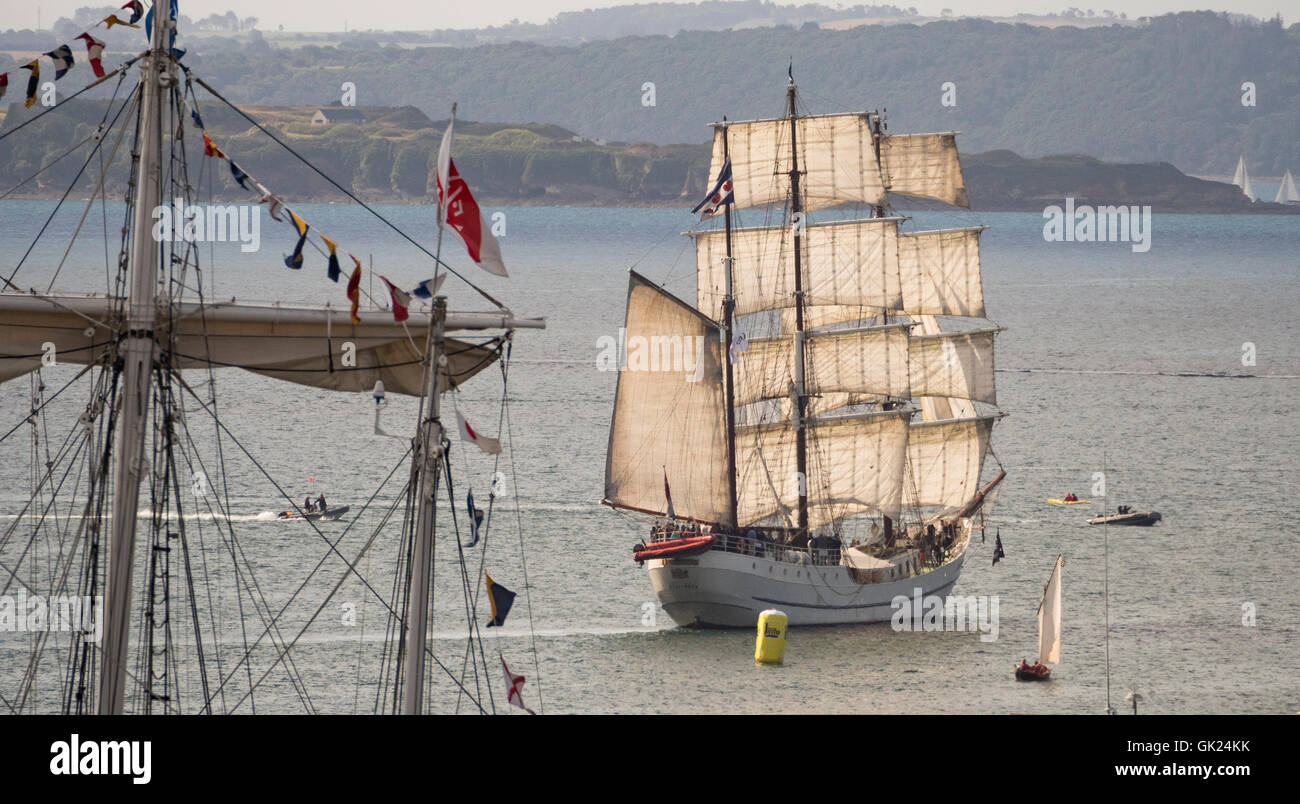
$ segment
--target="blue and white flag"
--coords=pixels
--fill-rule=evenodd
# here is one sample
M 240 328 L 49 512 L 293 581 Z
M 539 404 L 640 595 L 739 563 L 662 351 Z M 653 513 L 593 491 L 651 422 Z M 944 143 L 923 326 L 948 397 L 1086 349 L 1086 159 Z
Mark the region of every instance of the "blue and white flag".
M 75 64 L 71 48 L 66 44 L 44 54 L 53 61 L 55 68 L 55 80 L 61 79 Z
M 702 212 L 703 217 L 707 217 L 716 213 L 721 206 L 733 203 L 734 199 L 731 164 L 729 158 L 724 162 L 717 181 L 713 188 L 706 197 L 691 210 L 692 214 Z
M 472 547 L 476 545 L 479 539 L 479 531 L 485 516 L 484 511 L 475 506 L 471 490 L 467 494 L 467 507 L 469 515 L 469 522 L 472 539 L 465 547 Z
M 447 273 L 443 273 L 435 278 L 425 280 L 415 287 L 411 292 L 413 296 L 424 299 L 431 299 L 437 294 L 441 286 L 447 277 Z

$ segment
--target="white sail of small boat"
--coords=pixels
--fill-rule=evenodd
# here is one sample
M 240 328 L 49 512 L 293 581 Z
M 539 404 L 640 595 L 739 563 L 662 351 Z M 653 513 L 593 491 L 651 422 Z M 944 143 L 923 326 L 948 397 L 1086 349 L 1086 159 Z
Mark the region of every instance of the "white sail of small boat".
M 1062 572 L 1064 564 L 1064 557 L 1058 556 L 1046 586 L 1038 612 L 1039 638 L 1039 661 L 1050 665 L 1060 663 L 1061 633 Z
M 1291 172 L 1287 168 L 1273 203 L 1300 203 L 1300 192 L 1297 191 Z
M 625 369 L 620 371 L 607 457 L 604 504 L 661 518 L 635 550 L 667 614 L 681 625 L 752 627 L 759 613 L 776 605 L 794 626 L 890 620 L 896 595 L 943 594 L 956 582 L 978 514 L 1006 473 L 980 486 L 997 410 L 994 380 L 994 336 L 1001 330 L 984 317 L 978 226 L 905 232 L 891 209 L 891 192 L 969 207 L 953 133 L 887 134 L 880 112 L 799 115 L 794 81 L 787 87 L 787 117 L 716 124 L 710 176 L 718 183 L 712 204 L 725 226 L 692 231 L 697 263 L 696 296 L 682 300 L 632 272 L 627 300 Z M 810 213 L 849 202 L 871 207 L 871 217 L 812 222 Z M 753 207 L 762 226 L 733 226 L 733 219 Z
M 1039 630 L 1038 659 L 1032 666 L 1023 660 L 1012 670 L 1017 681 L 1050 681 L 1052 665 L 1060 662 L 1061 636 L 1061 575 L 1064 564 L 1063 556 L 1058 555 L 1047 583 L 1044 588 L 1037 615 Z
M 1242 189 L 1243 193 L 1254 202 L 1255 197 L 1244 159 L 1244 155 L 1239 157 L 1239 161 L 1233 178 L 1232 183 Z

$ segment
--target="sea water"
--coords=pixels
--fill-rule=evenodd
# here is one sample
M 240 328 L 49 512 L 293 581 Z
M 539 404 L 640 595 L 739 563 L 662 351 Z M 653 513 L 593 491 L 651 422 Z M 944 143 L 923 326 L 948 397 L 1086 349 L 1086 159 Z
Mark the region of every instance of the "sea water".
M 995 457 L 1008 472 L 983 541 L 976 535 L 953 594 L 1000 598 L 998 638 L 988 643 L 972 632 L 896 632 L 888 625 L 791 629 L 784 666 L 755 666 L 752 630 L 703 631 L 674 628 L 630 554 L 649 522 L 599 505 L 616 373 L 597 370 L 599 342 L 622 327 L 629 267 L 689 300 L 694 296 L 693 248 L 680 234 L 694 223 L 684 209 L 490 207 L 511 277 L 499 280 L 472 266 L 454 236 L 442 243 L 447 262 L 522 316 L 545 316 L 546 330 L 517 332 L 509 374 L 507 448 L 499 461 L 453 441 L 455 523 L 443 494 L 437 542 L 431 710 L 477 711 L 464 689 L 487 710 L 507 711 L 497 653 L 525 677 L 524 702 L 544 712 L 1103 712 L 1108 701 L 1106 619 L 1109 615 L 1109 701 L 1123 711 L 1128 690 L 1141 691 L 1143 712 L 1274 713 L 1300 710 L 1295 500 L 1300 484 L 1300 217 L 1153 214 L 1150 251 L 1135 254 L 1128 244 L 1048 242 L 1039 213 L 921 212 L 905 229 L 983 224 L 983 274 L 988 316 L 1006 329 L 997 340 L 998 403 L 1009 415 L 994 432 Z M 408 467 L 402 460 L 416 419 L 416 401 L 391 395 L 377 437 L 371 395 L 326 393 L 227 369 L 186 374 L 205 400 L 214 381 L 221 421 L 230 431 L 217 455 L 214 423 L 190 398 L 182 484 L 204 472 L 202 495 L 186 487 L 184 529 L 200 611 L 214 708 L 244 712 L 369 712 L 392 692 L 377 683 L 385 655 Z M 56 505 L 22 510 L 33 489 L 32 452 L 58 454 L 90 392 L 76 382 L 47 410 L 48 433 L 26 426 L 30 379 L 0 385 L 0 435 L 21 424 L 0 446 L 0 578 L 29 550 L 19 578 L 46 577 L 75 534 L 80 511 L 64 499 L 86 479 L 73 460 Z M 208 299 L 346 305 L 343 286 L 327 279 L 325 258 L 308 247 L 301 271 L 282 264 L 296 238 L 291 228 L 263 219 L 260 252 L 241 254 L 238 242 L 200 245 L 203 290 Z M 58 268 L 85 202 L 68 202 L 14 278 L 19 287 L 103 293 L 118 246 L 103 234 L 121 227 L 123 207 L 93 208 L 66 262 Z M 407 289 L 431 275 L 431 260 L 363 209 L 343 204 L 296 207 L 314 229 Z M 480 569 L 519 594 L 507 621 L 466 659 L 467 616 L 456 531 L 467 544 L 465 492 L 486 508 L 494 478 L 498 488 L 485 538 L 465 554 L 472 580 Z M 1016 684 L 1010 668 L 1036 656 L 1038 600 L 1057 553 L 1064 555 L 1062 656 L 1049 685 Z M 446 399 L 480 431 L 497 435 L 503 379 L 493 367 Z M 0 243 L 8 276 L 55 204 L 6 200 Z M 0 633 L 0 691 L 12 701 L 36 637 L 32 634 Z M 278 522 L 266 516 L 318 493 L 353 510 L 341 523 Z M 173 650 L 189 657 L 195 642 L 180 557 L 173 552 Z M 1164 515 L 1154 528 L 1090 528 L 1087 517 L 1122 503 Z M 383 206 L 376 209 L 433 251 L 433 212 L 427 207 Z M 24 711 L 57 711 L 67 668 L 47 661 Z M 155 524 L 179 533 L 178 522 L 140 519 L 135 600 L 142 607 L 147 546 Z M 182 659 L 177 697 L 193 712 L 201 684 L 192 659 Z M 491 308 L 454 276 L 444 287 L 454 310 Z M 76 366 L 44 369 L 47 397 L 73 379 Z M 234 543 L 210 516 L 218 504 L 233 516 Z M 1093 506 L 1053 507 L 1044 500 L 1071 491 Z M 378 532 L 351 575 L 330 597 L 346 566 Z M 473 584 L 480 624 L 489 619 L 480 584 Z M 1007 558 L 992 566 L 993 536 L 999 532 Z M 32 540 L 33 511 L 45 511 L 47 526 Z M 1093 492 L 1094 473 L 1105 470 L 1106 497 Z M 250 649 L 273 615 L 279 629 Z M 277 658 L 290 642 L 291 668 Z

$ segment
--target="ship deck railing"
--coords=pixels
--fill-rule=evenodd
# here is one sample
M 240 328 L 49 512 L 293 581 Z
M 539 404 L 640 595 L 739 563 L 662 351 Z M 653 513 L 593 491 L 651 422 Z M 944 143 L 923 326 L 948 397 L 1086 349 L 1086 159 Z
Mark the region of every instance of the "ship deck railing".
M 794 547 L 768 539 L 756 538 L 734 534 L 715 533 L 710 549 L 719 551 L 801 565 L 828 566 L 839 566 L 842 552 L 839 547 L 826 548 Z M 654 543 L 683 538 L 691 538 L 706 534 L 693 530 L 653 533 L 647 543 Z
M 841 562 L 841 548 L 800 548 L 786 545 L 771 539 L 757 538 L 737 534 L 713 533 L 714 540 L 708 549 L 758 558 L 764 558 L 790 564 L 820 566 L 839 566 Z M 938 568 L 952 559 L 958 551 L 956 544 L 938 551 L 921 549 L 924 560 L 917 563 L 928 570 Z M 694 538 L 705 534 L 698 530 L 687 529 L 668 532 L 654 531 L 646 543 L 655 543 L 685 538 Z

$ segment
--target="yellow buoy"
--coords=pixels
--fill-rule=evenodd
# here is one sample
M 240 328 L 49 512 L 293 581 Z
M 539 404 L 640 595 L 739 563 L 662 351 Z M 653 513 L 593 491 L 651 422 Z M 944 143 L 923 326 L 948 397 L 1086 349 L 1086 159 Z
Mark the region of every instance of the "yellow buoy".
M 778 610 L 771 609 L 761 612 L 758 619 L 755 658 L 756 662 L 762 664 L 782 664 L 784 660 L 786 641 L 785 636 L 788 623 L 788 615 Z

